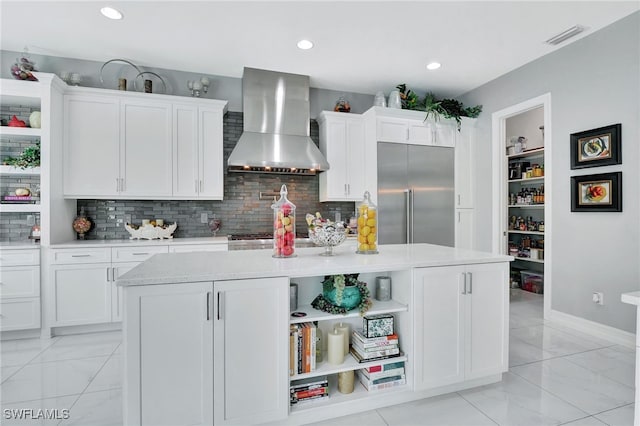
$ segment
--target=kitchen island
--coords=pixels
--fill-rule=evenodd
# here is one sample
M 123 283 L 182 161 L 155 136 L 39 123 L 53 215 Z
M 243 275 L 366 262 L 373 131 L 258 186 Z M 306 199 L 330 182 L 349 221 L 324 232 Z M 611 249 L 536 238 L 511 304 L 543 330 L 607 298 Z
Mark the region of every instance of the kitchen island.
M 426 244 L 380 246 L 378 255 L 357 255 L 349 247 L 337 247 L 333 257 L 321 257 L 322 248 L 297 249 L 295 258 L 273 259 L 270 250 L 226 252 L 157 254 L 121 277 L 116 284 L 124 288 L 125 315 L 123 324 L 125 357 L 123 399 L 125 424 L 256 424 L 260 423 L 295 424 L 311 422 L 500 381 L 508 366 L 508 263 L 512 257 Z M 326 356 L 313 372 L 290 376 L 289 330 L 292 324 L 314 321 L 326 334 L 338 322 L 346 322 L 352 330 L 363 326 L 357 309 L 344 315 L 332 315 L 311 308 L 310 303 L 321 292 L 324 275 L 354 274 L 373 291 L 376 276 L 389 276 L 392 281 L 392 301 L 375 301 L 366 315 L 387 314 L 394 316 L 394 330 L 399 339 L 401 357 L 361 364 L 348 354 L 342 364 L 328 364 Z M 406 385 L 370 392 L 357 382 L 353 393 L 343 394 L 336 389 L 337 373 L 400 360 L 405 362 Z M 324 376 L 330 381 L 329 397 L 319 402 L 289 406 L 289 386 L 291 381 Z M 299 285 L 297 312 L 305 313 L 303 317 L 291 317 L 289 306 L 289 285 L 292 281 Z

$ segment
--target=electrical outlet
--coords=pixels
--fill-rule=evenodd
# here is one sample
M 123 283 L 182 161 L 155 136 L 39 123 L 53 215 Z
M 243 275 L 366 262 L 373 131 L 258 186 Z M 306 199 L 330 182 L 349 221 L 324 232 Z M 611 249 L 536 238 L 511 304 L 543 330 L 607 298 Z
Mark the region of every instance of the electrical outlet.
M 33 215 L 27 215 L 26 222 L 28 226 L 32 226 L 35 225 L 35 216 Z
M 201 223 L 206 224 L 208 223 L 208 214 L 206 213 L 201 213 L 201 215 L 200 219 Z
M 592 298 L 593 302 L 600 305 L 604 305 L 604 297 L 602 292 L 593 292 Z

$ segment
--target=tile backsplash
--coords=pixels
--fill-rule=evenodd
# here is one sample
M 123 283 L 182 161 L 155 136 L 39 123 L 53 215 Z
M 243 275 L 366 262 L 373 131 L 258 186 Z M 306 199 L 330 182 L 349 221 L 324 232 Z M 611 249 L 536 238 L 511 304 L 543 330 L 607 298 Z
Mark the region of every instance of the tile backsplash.
M 91 239 L 120 239 L 130 237 L 123 225 L 126 221 L 138 224 L 144 219 L 162 219 L 167 223 L 178 222 L 178 227 L 173 237 L 204 237 L 212 235 L 207 224 L 201 223 L 201 215 L 205 212 L 210 220 L 214 214 L 221 220 L 222 225 L 218 235 L 246 233 L 271 232 L 273 224 L 272 199 L 260 199 L 259 192 L 279 192 L 281 185 L 286 184 L 289 192 L 288 197 L 297 207 L 296 230 L 306 232 L 305 214 L 319 212 L 325 217 L 333 219 L 338 212 L 343 219 L 348 219 L 355 212 L 355 202 L 341 202 L 319 203 L 319 176 L 276 175 L 247 173 L 230 173 L 224 172 L 224 201 L 211 201 L 191 200 L 187 201 L 135 200 L 78 200 L 78 211 L 82 206 L 94 225 L 84 238 Z M 224 119 L 224 165 L 243 130 L 243 115 L 238 112 L 228 112 Z M 311 137 L 317 145 L 319 139 L 317 122 L 311 120 Z

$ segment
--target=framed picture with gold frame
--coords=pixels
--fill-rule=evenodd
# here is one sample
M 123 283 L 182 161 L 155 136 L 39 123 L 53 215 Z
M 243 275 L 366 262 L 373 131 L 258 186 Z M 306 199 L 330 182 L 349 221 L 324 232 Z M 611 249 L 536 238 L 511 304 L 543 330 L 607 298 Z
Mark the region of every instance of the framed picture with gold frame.
M 622 172 L 609 173 L 589 175 L 575 176 L 571 177 L 571 212 L 622 212 Z
M 622 164 L 621 147 L 621 123 L 608 126 L 571 134 L 571 169 L 577 169 L 618 164 Z

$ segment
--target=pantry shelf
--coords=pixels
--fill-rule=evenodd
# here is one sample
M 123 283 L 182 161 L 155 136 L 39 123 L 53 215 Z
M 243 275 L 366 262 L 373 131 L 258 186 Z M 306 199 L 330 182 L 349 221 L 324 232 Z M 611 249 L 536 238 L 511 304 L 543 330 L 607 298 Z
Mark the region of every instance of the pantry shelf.
M 527 231 L 513 230 L 509 230 L 508 233 L 513 234 L 521 234 L 540 235 L 544 235 L 544 232 L 538 231 Z

